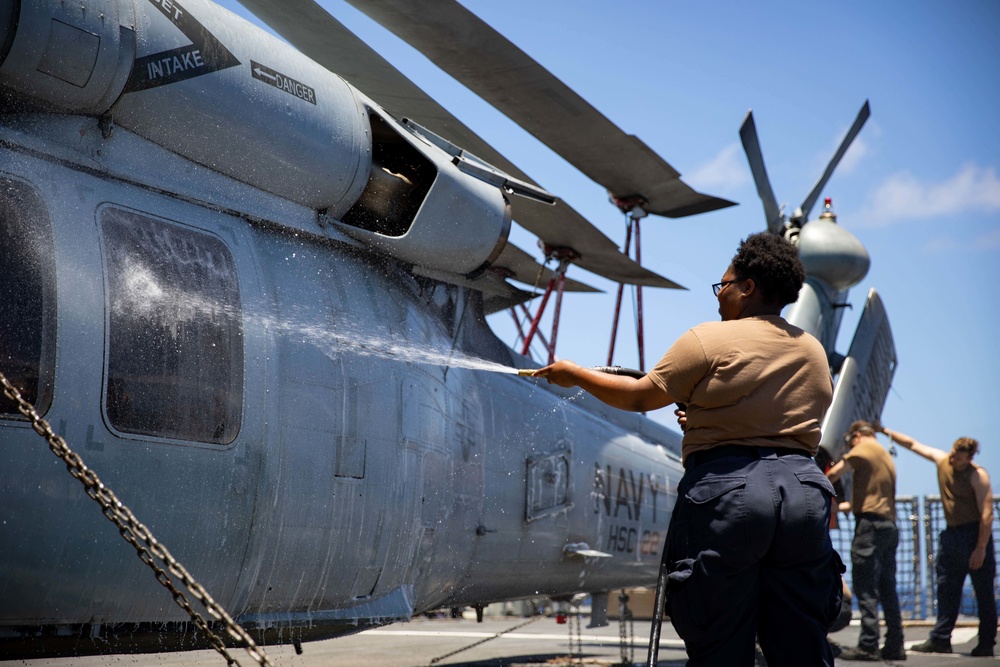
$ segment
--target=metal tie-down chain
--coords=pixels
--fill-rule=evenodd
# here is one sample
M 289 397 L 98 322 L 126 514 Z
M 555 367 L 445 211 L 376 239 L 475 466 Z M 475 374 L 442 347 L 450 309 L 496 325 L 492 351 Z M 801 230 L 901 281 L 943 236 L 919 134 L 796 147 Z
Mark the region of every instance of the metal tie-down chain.
M 582 664 L 582 647 L 581 614 L 579 608 L 569 613 L 568 623 L 569 629 L 569 664 Z
M 632 665 L 634 648 L 632 644 L 632 636 L 634 636 L 634 618 L 632 612 L 628 606 L 629 597 L 623 589 L 619 596 L 619 629 L 621 665 Z
M 466 646 L 437 657 L 431 659 L 429 665 L 432 666 L 441 661 L 452 656 L 480 645 L 525 626 L 535 622 L 544 617 L 540 616 L 535 616 L 524 622 L 485 638 Z
M 171 594 L 178 605 L 187 612 L 198 629 L 206 634 L 212 647 L 226 659 L 228 665 L 241 665 L 228 652 L 222 639 L 212 631 L 203 616 L 194 610 L 184 594 L 175 587 L 167 572 L 156 563 L 154 556 L 166 565 L 169 572 L 182 581 L 192 595 L 200 601 L 214 618 L 223 622 L 228 632 L 259 665 L 275 666 L 249 635 L 209 594 L 187 571 L 114 494 L 67 444 L 63 438 L 54 433 L 49 424 L 37 414 L 33 405 L 25 400 L 1 371 L 0 379 L 5 395 L 17 403 L 19 412 L 29 419 L 35 432 L 45 438 L 52 452 L 64 461 L 70 473 L 84 485 L 86 493 L 102 507 L 103 514 L 117 526 L 122 537 L 136 549 L 138 557 L 154 571 L 156 578 Z

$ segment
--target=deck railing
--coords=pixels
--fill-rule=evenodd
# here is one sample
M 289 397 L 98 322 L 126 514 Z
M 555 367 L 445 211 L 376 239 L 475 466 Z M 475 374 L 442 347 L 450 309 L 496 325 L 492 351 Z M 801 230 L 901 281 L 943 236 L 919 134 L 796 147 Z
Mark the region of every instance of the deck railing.
M 917 496 L 896 497 L 897 522 L 899 530 L 899 544 L 897 550 L 897 590 L 904 620 L 919 620 L 935 616 L 937 611 L 935 560 L 939 533 L 946 527 L 940 495 L 924 496 L 922 504 Z M 831 537 L 847 568 L 846 581 L 851 584 L 851 543 L 854 532 L 854 516 L 846 513 L 838 513 L 837 527 L 831 530 Z M 976 615 L 976 602 L 968 577 L 965 583 L 960 610 L 961 614 Z M 1000 544 L 1000 496 L 993 496 L 994 520 L 993 526 L 994 544 Z M 994 577 L 994 601 L 1000 603 L 1000 577 Z

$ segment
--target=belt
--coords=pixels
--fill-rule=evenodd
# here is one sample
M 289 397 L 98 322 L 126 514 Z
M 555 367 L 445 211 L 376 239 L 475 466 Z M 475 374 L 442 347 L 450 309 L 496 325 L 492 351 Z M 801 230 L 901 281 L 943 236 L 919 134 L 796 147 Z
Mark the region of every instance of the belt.
M 979 520 L 974 522 L 968 522 L 960 524 L 952 525 L 946 525 L 946 530 L 961 531 L 966 530 L 970 530 L 974 528 L 978 530 L 980 524 Z
M 709 462 L 728 457 L 739 457 L 756 459 L 767 458 L 773 455 L 778 457 L 794 455 L 811 458 L 809 453 L 801 449 L 782 447 L 762 447 L 738 445 L 721 445 L 709 449 L 693 452 L 685 457 L 684 468 L 691 469 Z

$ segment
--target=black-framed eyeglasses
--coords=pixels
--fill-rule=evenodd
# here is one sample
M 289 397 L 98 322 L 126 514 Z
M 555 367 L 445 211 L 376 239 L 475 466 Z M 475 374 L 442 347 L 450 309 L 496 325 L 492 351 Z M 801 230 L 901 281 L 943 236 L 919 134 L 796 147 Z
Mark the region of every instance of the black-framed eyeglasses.
M 737 278 L 733 280 L 723 281 L 712 285 L 713 294 L 717 297 L 723 287 L 738 281 Z

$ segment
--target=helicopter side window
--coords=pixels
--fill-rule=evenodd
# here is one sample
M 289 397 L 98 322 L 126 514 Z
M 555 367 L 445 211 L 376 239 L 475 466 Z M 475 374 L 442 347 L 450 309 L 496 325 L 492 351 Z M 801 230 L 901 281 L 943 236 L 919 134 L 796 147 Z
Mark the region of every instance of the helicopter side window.
M 565 451 L 552 454 L 529 458 L 527 462 L 527 485 L 526 520 L 530 522 L 566 507 L 569 503 L 569 457 Z
M 341 218 L 344 223 L 384 235 L 395 237 L 403 236 L 408 231 L 436 176 L 436 170 L 432 164 L 400 136 L 378 116 L 372 113 L 370 119 L 373 138 L 372 147 L 372 166 L 368 182 L 359 199 Z
M 105 405 L 109 424 L 121 432 L 226 445 L 235 439 L 241 423 L 243 376 L 243 352 L 241 303 L 234 262 L 229 250 L 218 237 L 124 210 L 108 208 L 101 215 L 105 251 L 108 297 L 108 360 Z
M 0 370 L 20 392 L 23 398 L 34 405 L 38 413 L 44 414 L 51 405 L 56 331 L 55 320 L 55 272 L 53 239 L 50 219 L 39 195 L 25 183 L 0 177 L 0 265 L 4 274 L 0 286 Z M 0 392 L 0 412 L 21 418 L 15 403 Z

